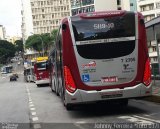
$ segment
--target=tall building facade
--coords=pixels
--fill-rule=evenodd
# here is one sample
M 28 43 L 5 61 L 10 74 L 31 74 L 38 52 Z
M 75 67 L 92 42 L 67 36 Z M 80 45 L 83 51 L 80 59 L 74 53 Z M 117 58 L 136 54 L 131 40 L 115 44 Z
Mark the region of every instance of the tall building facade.
M 0 40 L 5 40 L 5 36 L 6 32 L 4 27 L 2 26 L 4 25 L 0 25 Z
M 71 11 L 72 15 L 75 15 L 80 13 L 84 13 L 98 11 L 113 10 L 129 10 L 127 11 L 131 10 L 130 7 L 131 9 L 130 4 L 130 0 L 71 0 Z
M 130 10 L 133 11 L 137 11 L 137 0 L 130 0 Z
M 139 0 L 137 1 L 138 11 L 140 11 L 144 16 L 145 22 L 146 22 L 156 17 L 160 16 L 160 0 Z
M 22 27 L 21 25 L 22 31 L 22 35 L 24 38 L 25 41 L 28 37 L 29 36 L 33 34 L 50 33 L 53 29 L 57 29 L 62 18 L 71 15 L 70 2 L 70 0 L 22 0 Z
M 32 35 L 31 34 L 32 31 L 33 33 L 33 25 L 32 16 L 31 7 L 30 0 L 21 0 L 22 2 L 22 8 L 21 12 L 22 18 L 22 22 L 21 29 L 23 41 L 24 42 L 27 40 L 28 36 Z
M 6 40 L 11 43 L 14 44 L 15 44 L 16 39 L 17 40 L 21 40 L 22 38 L 23 37 L 16 36 L 10 37 L 12 36 L 6 36 Z
M 22 18 L 22 23 L 21 27 L 22 33 L 23 43 L 25 43 L 25 42 L 29 36 L 35 34 L 50 33 L 54 29 L 58 29 L 59 24 L 62 18 L 71 15 L 70 2 L 70 0 L 21 0 L 22 2 L 22 12 L 21 10 Z M 32 50 L 25 50 L 27 55 L 30 54 L 34 54 L 36 53 Z
M 35 34 L 48 33 L 50 33 L 53 29 L 57 29 L 62 18 L 68 16 L 70 16 L 70 0 L 30 0 L 32 16 L 33 24 L 33 30 Z

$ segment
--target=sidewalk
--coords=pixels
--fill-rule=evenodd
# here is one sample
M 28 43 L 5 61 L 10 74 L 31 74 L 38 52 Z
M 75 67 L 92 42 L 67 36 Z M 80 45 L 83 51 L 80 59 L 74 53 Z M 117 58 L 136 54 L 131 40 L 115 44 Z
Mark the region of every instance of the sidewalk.
M 160 103 L 160 80 L 152 80 L 152 96 L 150 97 L 145 98 L 144 100 L 146 100 L 154 102 Z

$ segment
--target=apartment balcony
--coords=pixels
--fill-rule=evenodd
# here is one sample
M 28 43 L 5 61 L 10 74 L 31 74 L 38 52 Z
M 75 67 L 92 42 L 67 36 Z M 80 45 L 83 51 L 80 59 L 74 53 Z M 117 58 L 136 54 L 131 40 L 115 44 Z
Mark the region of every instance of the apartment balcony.
M 155 2 L 152 0 L 139 0 L 138 2 L 138 6 L 141 6 L 151 4 Z
M 155 9 L 151 10 L 141 11 L 141 13 L 145 16 L 150 15 L 154 14 L 152 15 L 155 15 Z
M 157 52 L 150 52 L 149 55 L 149 57 L 157 57 Z

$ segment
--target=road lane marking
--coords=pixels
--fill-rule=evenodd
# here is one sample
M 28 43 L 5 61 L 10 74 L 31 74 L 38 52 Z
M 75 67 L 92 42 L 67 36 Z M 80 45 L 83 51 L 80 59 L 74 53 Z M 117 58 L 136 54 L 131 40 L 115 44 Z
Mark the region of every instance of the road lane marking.
M 31 112 L 32 116 L 35 116 L 36 114 L 36 112 Z
M 122 116 L 117 118 L 124 119 L 133 123 L 142 124 L 153 125 L 154 123 L 154 122 L 150 120 L 152 119 L 145 119 L 141 117 L 142 118 L 136 117 L 135 115 L 133 116 Z
M 83 124 L 87 122 L 83 121 L 78 121 L 75 123 L 79 124 Z
M 79 124 L 74 123 L 74 125 L 80 129 L 86 129 L 83 127 Z
M 41 125 L 39 124 L 34 124 L 33 127 L 35 129 L 40 129 L 41 127 Z
M 34 107 L 34 105 L 32 101 L 31 94 L 29 89 L 27 85 L 26 87 L 27 93 L 28 94 L 29 104 L 30 112 L 32 116 L 30 116 L 33 122 L 35 122 L 39 120 L 39 119 L 36 115 L 35 109 L 36 110 Z M 41 125 L 39 124 L 34 124 L 33 127 L 35 129 L 41 129 Z
M 160 112 L 155 112 L 157 113 L 152 113 L 148 115 L 144 115 L 147 116 L 152 116 L 160 114 Z
M 148 118 L 135 115 L 132 115 L 137 118 L 146 120 L 158 123 L 160 123 L 160 121 L 158 120 L 156 120 Z
M 139 124 L 142 125 L 151 125 L 155 126 L 156 122 L 158 125 L 160 122 L 159 120 L 152 119 L 144 117 L 138 116 L 139 115 L 135 115 L 131 116 L 122 116 L 117 118 L 124 119 L 133 123 Z
M 35 110 L 35 108 L 30 108 L 31 111 Z
M 130 122 L 134 122 L 133 123 L 138 121 L 138 119 L 130 116 L 120 116 L 122 117 L 117 117 L 121 119 L 126 119 L 130 121 Z
M 29 105 L 30 107 L 34 107 L 34 105 L 32 104 Z
M 38 117 L 33 117 L 32 120 L 34 121 L 38 121 L 39 120 Z

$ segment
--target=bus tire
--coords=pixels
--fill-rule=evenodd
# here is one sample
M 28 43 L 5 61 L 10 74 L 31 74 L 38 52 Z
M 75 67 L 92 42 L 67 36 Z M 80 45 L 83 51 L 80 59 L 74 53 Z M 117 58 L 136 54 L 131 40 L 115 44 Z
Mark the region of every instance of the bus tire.
M 50 85 L 52 93 L 53 92 L 55 92 L 55 90 L 53 90 L 53 81 L 51 79 L 51 84 Z
M 73 110 L 73 105 L 69 104 L 68 104 L 66 105 L 65 106 L 67 111 L 69 111 Z
M 65 92 L 63 88 L 62 98 L 64 107 L 65 107 L 67 111 L 73 110 L 73 105 L 71 104 L 66 104 L 65 97 Z
M 57 87 L 55 88 L 55 92 L 58 97 L 59 95 L 59 83 L 57 83 Z
M 66 104 L 64 95 L 63 97 L 63 101 L 64 107 L 65 107 L 67 111 L 69 111 L 73 110 L 73 105 L 71 104 Z

